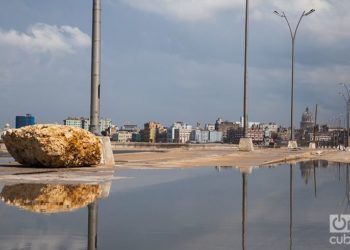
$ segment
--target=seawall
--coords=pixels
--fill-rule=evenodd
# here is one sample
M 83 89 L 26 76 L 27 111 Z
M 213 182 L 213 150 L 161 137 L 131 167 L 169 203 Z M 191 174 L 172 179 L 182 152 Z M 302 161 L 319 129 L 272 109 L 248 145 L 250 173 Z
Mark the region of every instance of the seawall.
M 144 142 L 136 143 L 123 143 L 111 142 L 112 150 L 143 150 L 147 151 L 147 150 L 151 151 L 177 149 L 185 149 L 189 150 L 196 149 L 209 150 L 232 149 L 237 149 L 239 145 L 227 144 L 220 144 L 216 143 L 210 144 L 190 144 L 168 143 L 142 143 Z M 0 142 L 0 152 L 7 152 L 4 142 Z
M 154 151 L 159 150 L 180 149 L 189 149 L 187 150 L 196 149 L 204 149 L 213 150 L 218 149 L 216 150 L 223 149 L 237 149 L 239 145 L 227 144 L 220 144 L 216 143 L 210 144 L 190 144 L 168 143 L 142 143 L 144 142 L 136 143 L 123 143 L 111 142 L 113 151 L 114 150 L 150 150 Z

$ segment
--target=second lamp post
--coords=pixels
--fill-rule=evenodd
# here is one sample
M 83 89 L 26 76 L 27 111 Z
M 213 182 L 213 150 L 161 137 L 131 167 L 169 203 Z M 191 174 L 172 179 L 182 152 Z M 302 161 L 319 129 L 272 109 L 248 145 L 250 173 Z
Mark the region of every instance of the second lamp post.
M 280 13 L 278 11 L 274 11 L 274 15 L 275 14 L 285 19 L 289 28 L 290 33 L 292 41 L 292 71 L 291 90 L 291 132 L 290 141 L 294 141 L 295 140 L 294 135 L 294 108 L 294 81 L 295 77 L 294 72 L 294 68 L 295 48 L 295 41 L 297 32 L 300 24 L 303 18 L 303 17 L 307 16 L 311 14 L 316 11 L 312 8 L 311 10 L 307 12 L 305 10 L 302 14 L 294 31 L 294 33 L 292 29 L 289 21 L 285 13 L 284 12 Z

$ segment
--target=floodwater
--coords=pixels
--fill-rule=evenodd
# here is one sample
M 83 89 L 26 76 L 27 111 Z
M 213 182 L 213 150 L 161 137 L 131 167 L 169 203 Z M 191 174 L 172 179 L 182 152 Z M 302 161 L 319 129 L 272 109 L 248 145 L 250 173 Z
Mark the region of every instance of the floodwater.
M 228 167 L 152 170 L 120 169 L 113 174 L 117 177 L 130 177 L 97 184 L 4 184 L 0 186 L 2 202 L 0 204 L 0 249 L 94 249 L 96 244 L 97 249 L 144 250 L 182 250 L 287 249 L 349 249 L 349 245 L 333 245 L 329 243 L 330 238 L 329 219 L 330 214 L 349 214 L 350 203 L 349 182 L 349 165 L 316 161 L 290 165 L 283 165 L 271 168 L 255 168 L 249 173 L 242 173 L 236 168 Z

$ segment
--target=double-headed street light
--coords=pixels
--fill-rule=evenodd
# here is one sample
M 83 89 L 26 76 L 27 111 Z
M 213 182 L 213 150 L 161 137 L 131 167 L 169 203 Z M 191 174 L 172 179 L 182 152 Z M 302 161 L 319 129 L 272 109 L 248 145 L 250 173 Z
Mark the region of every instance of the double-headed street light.
M 281 13 L 277 11 L 274 11 L 274 14 L 285 19 L 289 28 L 290 33 L 292 41 L 292 71 L 291 90 L 291 135 L 290 140 L 294 142 L 294 122 L 293 118 L 294 114 L 294 77 L 294 68 L 295 48 L 295 41 L 297 32 L 303 17 L 307 16 L 311 14 L 316 11 L 312 8 L 311 10 L 307 12 L 305 10 L 302 14 L 300 18 L 294 31 L 294 33 L 292 29 L 289 21 L 284 11 Z
M 342 95 L 345 101 L 346 105 L 346 125 L 347 127 L 346 132 L 345 143 L 344 141 L 346 147 L 350 146 L 349 145 L 349 128 L 350 108 L 350 91 L 348 85 L 347 85 L 344 83 L 340 83 L 340 85 L 344 86 L 344 87 L 346 90 L 347 96 L 344 95 L 344 93 L 340 93 L 338 94 Z

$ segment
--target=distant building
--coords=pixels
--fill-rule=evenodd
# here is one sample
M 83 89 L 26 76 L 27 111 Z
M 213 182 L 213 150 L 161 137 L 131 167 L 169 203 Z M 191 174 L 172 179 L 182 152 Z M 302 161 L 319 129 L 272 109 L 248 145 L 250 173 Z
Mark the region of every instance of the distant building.
M 174 123 L 171 129 L 172 134 L 173 138 L 173 142 L 178 143 L 186 143 L 190 142 L 190 139 L 192 130 L 192 126 L 187 124 L 183 122 L 178 122 Z
M 30 114 L 26 114 L 25 116 L 16 116 L 16 128 L 20 128 L 26 126 L 34 125 L 36 124 L 35 119 L 35 117 Z
M 4 126 L 3 131 L 6 131 L 10 129 L 11 127 L 9 123 L 6 123 Z
M 190 140 L 191 142 L 200 143 L 208 143 L 209 141 L 209 132 L 208 130 L 204 130 L 197 128 L 192 130 L 190 136 Z
M 224 121 L 220 118 L 216 120 L 215 126 L 215 130 L 221 132 L 222 132 L 223 142 L 232 142 L 232 140 L 228 138 L 228 133 L 230 130 L 235 131 L 239 130 L 240 126 L 241 125 L 234 122 Z
M 69 126 L 81 128 L 84 128 L 85 130 L 83 123 L 83 121 L 85 118 L 69 117 L 63 121 L 64 125 Z M 88 128 L 86 129 L 87 131 L 88 129 Z
M 261 126 L 253 126 L 253 127 L 248 129 L 247 134 L 247 138 L 252 138 L 253 143 L 258 144 L 259 144 L 263 143 L 264 139 L 264 131 Z M 229 142 L 234 144 L 238 144 L 240 140 L 244 135 L 243 130 L 243 128 L 239 128 L 237 129 L 229 129 L 228 134 L 228 138 Z
M 167 142 L 171 143 L 174 142 L 175 142 L 175 129 L 177 129 L 181 128 L 183 123 L 181 122 L 175 122 L 171 127 L 167 129 Z
M 209 141 L 210 143 L 214 143 L 223 142 L 223 133 L 220 131 L 209 131 Z
M 118 131 L 117 133 L 113 135 L 111 140 L 114 141 L 123 143 L 130 142 L 132 141 L 132 137 L 133 133 L 125 131 Z
M 212 131 L 216 130 L 215 129 L 215 124 L 206 124 L 205 126 L 205 130 Z
M 192 126 L 187 124 L 183 122 L 175 122 L 171 127 L 167 129 L 167 142 L 182 143 L 186 143 L 190 141 L 191 139 Z
M 140 130 L 137 125 L 131 124 L 126 124 L 122 126 L 121 129 L 122 131 L 135 132 L 139 132 Z
M 261 124 L 262 128 L 267 131 L 271 134 L 272 133 L 276 133 L 278 132 L 278 128 L 279 128 L 277 124 L 275 123 L 270 123 L 266 124 Z
M 112 120 L 108 118 L 102 119 L 104 118 L 100 119 L 99 124 L 101 133 L 102 131 L 106 131 L 108 128 L 112 127 Z
M 309 109 L 308 106 L 302 115 L 302 116 L 300 124 L 300 129 L 307 130 L 313 130 L 314 122 L 313 114 L 312 113 Z
M 87 130 L 89 130 L 90 124 L 90 120 L 89 118 L 79 117 L 69 117 L 63 121 L 64 125 L 69 126 L 71 126 L 81 128 Z M 99 124 L 100 133 L 101 132 L 109 130 L 107 129 L 113 126 L 112 123 L 111 119 L 100 119 Z
M 103 130 L 103 135 L 106 136 L 107 136 L 111 137 L 119 131 L 119 128 L 117 126 L 113 125 L 112 125 L 109 127 L 104 131 Z
M 134 142 L 141 142 L 141 134 L 137 132 L 133 132 L 132 134 L 132 138 L 131 141 Z
M 9 123 L 6 123 L 3 128 L 2 130 L 0 127 L 0 141 L 2 141 L 1 135 L 12 127 L 10 125 Z
M 154 143 L 157 142 L 164 142 L 166 141 L 167 131 L 161 123 L 151 121 L 149 122 L 144 124 L 144 129 L 140 131 L 141 137 L 141 141 L 146 142 Z
M 252 128 L 254 126 L 258 126 L 262 123 L 258 122 L 249 122 L 248 120 L 248 128 Z M 243 129 L 244 125 L 244 117 L 242 117 L 244 116 L 240 117 L 240 122 L 236 122 L 236 124 L 239 124 L 241 128 L 242 127 Z

